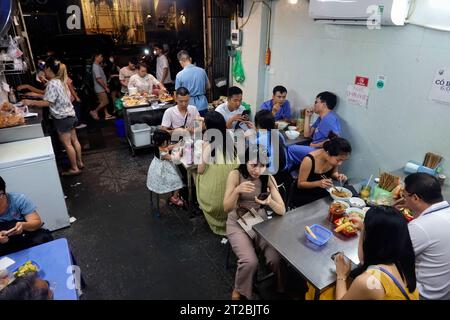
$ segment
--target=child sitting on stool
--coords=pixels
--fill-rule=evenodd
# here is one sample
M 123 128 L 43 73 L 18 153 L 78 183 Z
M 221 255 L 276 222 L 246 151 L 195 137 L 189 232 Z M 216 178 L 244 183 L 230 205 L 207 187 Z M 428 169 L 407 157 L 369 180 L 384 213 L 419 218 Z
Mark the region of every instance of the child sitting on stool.
M 175 145 L 170 145 L 171 137 L 167 131 L 158 129 L 154 133 L 153 137 L 154 143 L 157 148 L 153 159 L 149 167 L 147 181 L 147 188 L 152 192 L 159 194 L 163 194 L 173 192 L 173 194 L 169 200 L 171 203 L 182 208 L 185 204 L 184 200 L 180 196 L 180 189 L 184 187 L 181 175 L 178 169 L 172 161 L 175 156 L 170 154 L 170 152 Z

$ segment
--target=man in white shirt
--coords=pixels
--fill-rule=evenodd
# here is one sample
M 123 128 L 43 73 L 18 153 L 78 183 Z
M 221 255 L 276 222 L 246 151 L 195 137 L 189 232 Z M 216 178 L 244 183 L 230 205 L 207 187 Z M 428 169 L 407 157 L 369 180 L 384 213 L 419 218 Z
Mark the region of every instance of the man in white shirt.
M 403 193 L 405 207 L 411 209 L 414 213 L 414 219 L 408 225 L 410 234 L 416 257 L 416 273 L 419 291 L 421 299 L 433 300 L 444 299 L 446 300 L 450 299 L 450 207 L 448 202 L 443 199 L 439 182 L 436 178 L 425 173 L 414 173 L 405 178 L 405 189 Z
M 154 45 L 154 52 L 157 57 L 156 62 L 156 76 L 157 80 L 164 84 L 166 86 L 172 84 L 171 74 L 170 72 L 169 63 L 167 58 L 163 50 L 163 46 L 159 44 L 155 44 L 157 45 Z
M 122 94 L 123 94 L 127 93 L 127 89 L 129 80 L 131 76 L 135 75 L 137 72 L 136 67 L 138 64 L 138 59 L 135 57 L 133 57 L 129 59 L 129 61 L 128 65 L 120 69 L 119 75 L 119 79 L 122 86 L 121 89 Z
M 246 109 L 241 105 L 242 99 L 242 89 L 233 86 L 228 89 L 228 97 L 226 102 L 218 106 L 215 110 L 224 116 L 226 123 L 228 129 L 237 129 L 236 126 L 239 122 L 251 126 L 251 122 L 249 122 L 248 116 L 244 115 L 243 114 Z M 246 129 L 245 127 L 242 129 Z
M 135 90 L 142 95 L 144 93 L 148 94 L 152 94 L 153 86 L 157 86 L 160 91 L 167 91 L 163 84 L 160 82 L 152 75 L 147 72 L 147 66 L 144 64 L 139 64 L 137 68 L 138 72 L 134 75 L 130 77 L 128 84 L 128 92 Z
M 169 131 L 171 133 L 176 129 L 186 129 L 191 135 L 194 131 L 195 122 L 200 116 L 199 112 L 195 106 L 189 105 L 189 92 L 185 87 L 181 87 L 176 90 L 176 99 L 177 105 L 173 107 L 168 108 L 164 113 L 161 125 L 161 129 Z

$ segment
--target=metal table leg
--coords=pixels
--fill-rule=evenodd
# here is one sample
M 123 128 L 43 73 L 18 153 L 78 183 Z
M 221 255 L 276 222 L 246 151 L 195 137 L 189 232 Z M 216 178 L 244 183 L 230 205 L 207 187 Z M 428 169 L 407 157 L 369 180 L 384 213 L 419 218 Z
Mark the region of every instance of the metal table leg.
M 189 216 L 192 217 L 193 215 L 193 201 L 192 182 L 192 170 L 191 168 L 187 168 L 187 174 L 188 192 L 188 208 Z
M 320 298 L 320 289 L 319 291 L 316 287 L 315 289 L 314 300 L 319 300 Z

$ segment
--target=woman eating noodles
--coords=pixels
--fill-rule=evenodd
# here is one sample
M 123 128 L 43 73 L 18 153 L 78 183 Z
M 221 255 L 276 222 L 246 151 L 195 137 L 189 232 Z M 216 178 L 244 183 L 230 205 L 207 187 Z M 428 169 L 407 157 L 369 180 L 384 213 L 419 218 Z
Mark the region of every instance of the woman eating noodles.
M 293 206 L 298 207 L 329 195 L 327 189 L 333 187 L 333 179 L 342 183 L 348 180 L 344 174 L 339 173 L 338 168 L 345 161 L 349 158 L 352 150 L 350 143 L 345 138 L 335 137 L 323 144 L 323 148 L 309 153 L 303 160 L 299 170 L 299 175 L 297 183 L 297 188 L 294 192 L 291 202 Z

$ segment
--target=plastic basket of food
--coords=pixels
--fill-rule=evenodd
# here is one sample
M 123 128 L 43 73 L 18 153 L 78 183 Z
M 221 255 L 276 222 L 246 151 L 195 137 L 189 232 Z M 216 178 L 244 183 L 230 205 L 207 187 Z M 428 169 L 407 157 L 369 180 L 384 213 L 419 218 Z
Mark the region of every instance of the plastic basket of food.
M 332 232 L 321 225 L 313 224 L 312 226 L 306 227 L 305 228 L 305 234 L 307 239 L 311 242 L 319 246 L 322 246 L 328 242 L 332 235 Z

